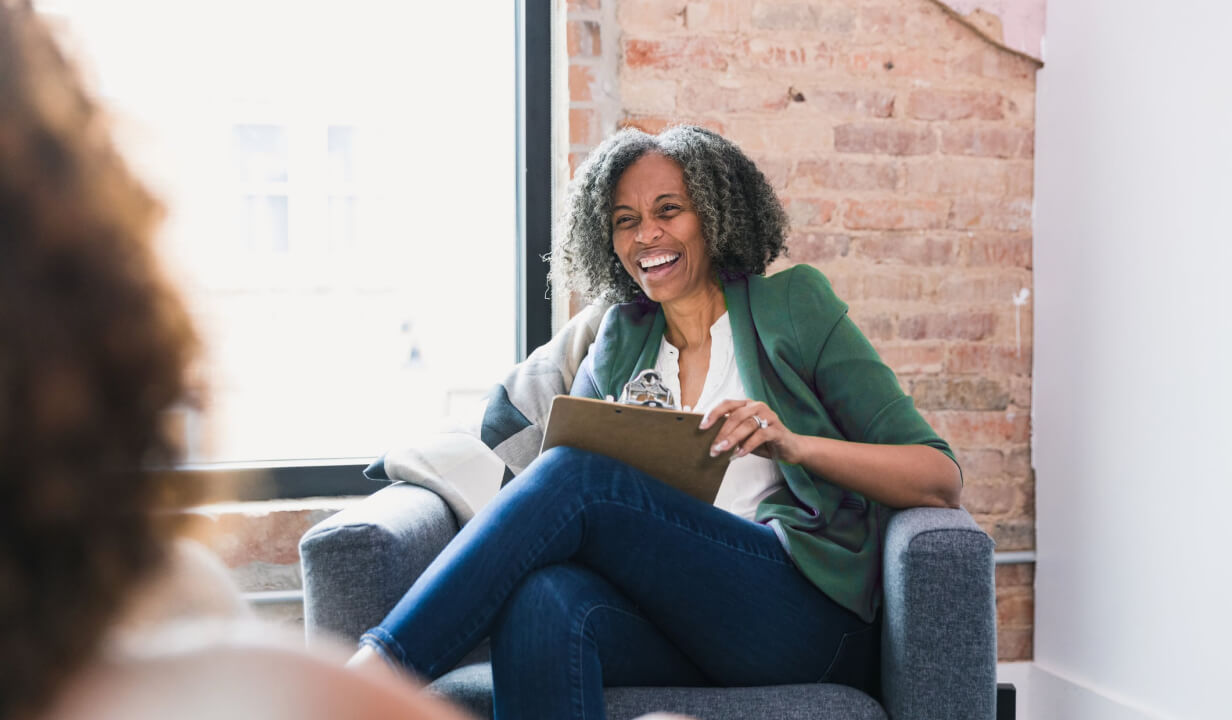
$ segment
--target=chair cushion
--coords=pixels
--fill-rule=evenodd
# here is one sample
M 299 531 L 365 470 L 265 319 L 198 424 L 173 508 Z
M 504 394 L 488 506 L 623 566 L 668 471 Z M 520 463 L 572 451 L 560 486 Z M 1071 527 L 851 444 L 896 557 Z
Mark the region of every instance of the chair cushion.
M 610 688 L 605 692 L 608 720 L 626 720 L 657 711 L 669 711 L 692 716 L 701 720 L 745 720 L 749 718 L 774 718 L 781 720 L 886 720 L 887 716 L 879 704 L 866 694 L 846 686 L 834 684 L 807 684 L 764 687 L 728 688 L 656 687 L 628 687 Z M 431 690 L 465 707 L 482 718 L 493 718 L 491 669 L 487 662 L 460 667 L 438 679 L 430 686 Z

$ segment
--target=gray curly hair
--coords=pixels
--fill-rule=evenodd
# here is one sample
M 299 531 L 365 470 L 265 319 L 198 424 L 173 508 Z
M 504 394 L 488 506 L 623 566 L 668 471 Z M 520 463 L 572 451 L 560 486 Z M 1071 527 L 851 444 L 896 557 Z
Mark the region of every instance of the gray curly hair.
M 682 168 L 685 186 L 699 219 L 712 263 L 723 279 L 765 272 L 766 266 L 784 251 L 788 223 L 783 208 L 767 179 L 735 144 L 712 131 L 697 126 L 675 126 L 654 136 L 630 127 L 613 134 L 593 150 L 578 169 L 570 186 L 561 225 L 561 242 L 551 256 L 551 275 L 587 298 L 621 302 L 645 298 L 642 290 L 624 269 L 612 246 L 611 197 L 622 174 L 641 156 L 654 152 L 674 160 Z

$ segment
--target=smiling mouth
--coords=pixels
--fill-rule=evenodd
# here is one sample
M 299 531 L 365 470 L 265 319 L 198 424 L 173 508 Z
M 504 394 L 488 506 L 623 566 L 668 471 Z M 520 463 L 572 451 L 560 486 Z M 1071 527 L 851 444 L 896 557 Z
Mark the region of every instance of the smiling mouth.
M 679 253 L 666 253 L 640 259 L 638 262 L 639 268 L 645 272 L 661 271 L 665 270 L 679 260 L 681 256 Z

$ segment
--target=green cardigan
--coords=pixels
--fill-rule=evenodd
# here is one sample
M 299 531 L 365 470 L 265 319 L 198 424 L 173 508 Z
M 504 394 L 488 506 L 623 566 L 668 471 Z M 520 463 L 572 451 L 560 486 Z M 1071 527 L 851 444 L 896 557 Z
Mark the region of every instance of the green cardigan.
M 912 399 L 902 391 L 894 374 L 847 315 L 847 308 L 821 273 L 810 266 L 798 265 L 769 277 L 751 276 L 725 281 L 724 290 L 740 376 L 749 398 L 766 403 L 787 427 L 799 434 L 878 444 L 921 444 L 934 447 L 953 459 L 953 452 L 916 411 Z M 882 543 L 890 509 L 806 471 L 802 466 L 779 462 L 787 485 L 759 504 L 755 520 L 773 527 L 801 572 L 832 599 L 871 623 L 880 604 Z M 619 396 L 624 385 L 640 371 L 654 367 L 666 321 L 657 303 L 626 303 L 610 308 L 571 388 L 571 394 L 588 397 Z

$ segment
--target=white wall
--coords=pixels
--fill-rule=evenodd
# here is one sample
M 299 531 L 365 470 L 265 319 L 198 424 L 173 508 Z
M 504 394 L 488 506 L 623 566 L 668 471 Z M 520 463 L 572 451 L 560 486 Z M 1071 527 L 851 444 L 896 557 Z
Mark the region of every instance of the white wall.
M 1232 382 L 1232 75 L 1232 4 L 1225 1 L 1057 0 L 1048 4 L 1044 67 L 1038 75 L 1036 165 L 1034 444 L 1038 508 L 1035 647 L 1037 669 L 1069 687 L 1066 692 L 1031 700 L 1033 717 L 1229 717 L 1232 700 Z M 1074 692 L 1100 698 L 1098 702 L 1076 702 Z

